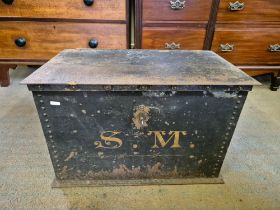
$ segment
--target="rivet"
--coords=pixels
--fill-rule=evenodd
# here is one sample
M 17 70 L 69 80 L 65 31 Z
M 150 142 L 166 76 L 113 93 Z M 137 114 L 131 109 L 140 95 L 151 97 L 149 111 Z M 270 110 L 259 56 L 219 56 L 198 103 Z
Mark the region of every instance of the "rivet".
M 142 90 L 146 90 L 147 88 L 147 86 L 140 86 L 141 91 Z
M 46 125 L 47 128 L 51 128 L 50 127 L 49 123 L 48 125 Z
M 39 94 L 36 96 L 41 97 L 43 96 Z
M 47 116 L 47 113 L 43 113 L 44 116 Z
M 43 110 L 47 109 L 45 107 L 41 107 L 42 111 Z
M 175 86 L 171 86 L 172 91 L 173 90 L 177 90 L 177 87 Z
M 237 104 L 240 104 L 242 102 L 238 101 L 237 100 Z
M 112 86 L 108 85 L 104 86 L 104 88 L 103 86 L 104 90 L 108 91 L 112 89 Z
M 238 106 L 235 106 L 234 109 L 238 109 Z
M 50 130 L 48 130 L 48 133 L 51 134 L 53 132 Z
M 44 103 L 44 101 L 42 100 L 40 100 L 40 103 Z
M 51 135 L 48 137 L 52 139 L 54 137 Z
M 45 122 L 49 122 L 49 120 L 47 119 L 45 119 Z

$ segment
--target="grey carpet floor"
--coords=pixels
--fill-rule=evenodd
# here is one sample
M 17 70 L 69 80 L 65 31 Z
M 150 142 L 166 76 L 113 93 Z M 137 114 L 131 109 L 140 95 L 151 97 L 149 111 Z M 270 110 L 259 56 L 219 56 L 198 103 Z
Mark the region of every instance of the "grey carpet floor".
M 244 108 L 233 138 L 221 172 L 225 182 L 223 185 L 201 185 L 167 186 L 114 187 L 81 188 L 65 189 L 52 189 L 50 185 L 54 178 L 54 174 L 40 124 L 31 94 L 25 86 L 19 85 L 19 81 L 32 72 L 32 68 L 20 67 L 15 71 L 11 71 L 12 83 L 9 88 L 0 88 L 0 209 L 118 209 L 122 210 L 129 209 L 223 209 L 242 209 L 246 210 L 255 209 L 280 209 L 280 154 L 280 91 L 276 92 L 270 91 L 267 86 L 255 87 L 249 96 Z

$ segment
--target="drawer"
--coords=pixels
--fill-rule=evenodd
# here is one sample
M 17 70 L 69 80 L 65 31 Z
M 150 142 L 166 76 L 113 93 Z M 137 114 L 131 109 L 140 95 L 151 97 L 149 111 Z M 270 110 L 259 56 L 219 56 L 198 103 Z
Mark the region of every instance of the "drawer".
M 280 28 L 265 28 L 265 30 L 262 28 L 244 28 L 240 29 L 232 28 L 218 28 L 215 32 L 214 39 L 212 45 L 212 50 L 234 64 L 243 65 L 271 64 L 272 65 L 276 64 L 280 64 L 280 51 L 279 46 L 277 51 L 277 44 L 280 44 Z M 270 45 L 274 45 L 274 52 L 271 48 Z M 222 50 L 221 44 L 224 45 Z M 233 49 L 231 48 L 233 44 Z
M 185 2 L 184 6 L 183 7 L 185 8 L 177 9 L 172 9 L 171 7 L 171 3 L 169 2 L 176 2 L 176 0 L 147 0 L 143 0 L 143 21 L 208 21 L 210 13 L 211 7 L 211 2 L 213 1 L 205 0 L 177 0 L 177 1 L 181 2 Z
M 250 22 L 255 22 L 280 21 L 280 1 L 278 0 L 242 0 L 238 2 L 242 3 L 238 5 L 237 6 L 238 3 L 234 4 L 235 1 L 236 0 L 230 1 L 232 0 L 221 0 L 219 9 L 218 14 L 217 21 L 227 21 Z M 230 6 L 230 2 L 233 3 L 231 7 Z M 244 6 L 240 5 L 244 3 Z
M 5 17 L 22 17 L 27 18 L 31 17 L 38 18 L 55 18 L 78 19 L 116 20 L 126 20 L 126 0 L 94 0 L 91 6 L 86 6 L 83 0 L 45 0 L 14 0 L 12 4 L 6 4 L 0 1 L 0 16 Z
M 64 49 L 75 48 L 89 48 L 89 40 L 97 40 L 98 44 L 98 48 L 123 49 L 127 48 L 126 29 L 126 24 L 105 24 L 83 23 L 70 23 L 48 22 L 0 22 L 0 59 L 11 59 L 22 60 L 26 59 L 39 60 L 48 60 Z M 94 48 L 95 41 L 91 44 Z M 25 39 L 26 44 L 22 47 Z M 16 39 L 17 41 L 18 46 L 16 45 Z M 17 38 L 25 38 L 23 39 L 19 39 Z
M 203 49 L 204 42 L 206 30 L 203 28 L 158 28 L 154 27 L 150 28 L 143 28 L 142 47 L 144 49 L 168 49 L 195 50 L 199 50 Z

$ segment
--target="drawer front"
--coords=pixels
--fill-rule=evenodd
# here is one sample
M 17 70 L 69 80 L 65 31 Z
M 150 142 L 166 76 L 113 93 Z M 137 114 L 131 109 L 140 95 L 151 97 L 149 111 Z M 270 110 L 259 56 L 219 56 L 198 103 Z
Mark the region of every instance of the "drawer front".
M 147 28 L 143 28 L 142 47 L 144 49 L 152 49 L 181 50 L 202 50 L 203 48 L 206 30 L 202 28 Z
M 177 0 L 177 1 L 181 2 L 185 2 L 183 6 L 178 9 L 174 8 L 171 3 L 172 2 L 176 2 L 176 0 L 147 0 L 143 0 L 143 20 L 146 21 L 160 21 L 164 20 L 168 21 L 208 21 L 211 8 L 211 2 L 213 1 L 205 0 Z
M 126 20 L 126 0 L 95 0 L 91 6 L 86 6 L 83 0 L 44 0 L 17 0 L 10 4 L 6 4 L 0 1 L 0 16 L 7 17 L 23 17 L 46 18 L 55 18 L 78 19 L 83 19 L 122 20 Z
M 22 60 L 26 59 L 39 60 L 48 60 L 64 49 L 77 48 L 89 48 L 89 40 L 97 40 L 98 44 L 97 48 L 120 49 L 126 49 L 127 45 L 126 32 L 126 24 L 104 24 L 82 23 L 69 23 L 47 22 L 0 22 L 0 59 L 15 59 Z M 18 39 L 23 37 L 26 42 L 25 46 L 19 47 L 23 42 L 22 39 Z M 19 46 L 16 45 L 16 39 Z M 94 47 L 95 42 L 93 42 Z
M 212 46 L 212 50 L 234 64 L 250 65 L 267 64 L 280 64 L 280 47 L 276 47 L 280 45 L 280 28 L 265 28 L 265 31 L 263 28 L 245 29 L 229 29 L 221 28 L 216 30 Z
M 229 21 L 250 22 L 254 22 L 258 21 L 263 22 L 272 21 L 280 21 L 280 1 L 278 0 L 242 0 L 238 2 L 242 3 L 238 5 L 238 3 L 234 4 L 235 0 L 221 0 L 217 19 L 219 21 Z M 232 4 L 230 6 L 230 3 L 234 3 Z

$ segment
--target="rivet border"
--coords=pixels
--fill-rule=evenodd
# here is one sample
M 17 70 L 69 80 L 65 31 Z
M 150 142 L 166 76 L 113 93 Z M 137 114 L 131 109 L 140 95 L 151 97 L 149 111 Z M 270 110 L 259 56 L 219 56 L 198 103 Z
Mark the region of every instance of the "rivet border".
M 47 144 L 50 155 L 55 172 L 55 176 L 58 178 L 61 178 L 62 172 L 62 168 L 59 162 L 59 152 L 54 148 L 57 148 L 56 142 L 54 139 L 53 132 L 52 128 L 51 123 L 48 117 L 49 116 L 48 111 L 46 107 L 46 102 L 43 98 L 44 96 L 39 92 L 35 93 L 36 92 L 33 93 L 38 112 L 40 118 L 41 124 L 44 134 Z
M 248 95 L 244 93 L 246 92 L 236 92 L 237 96 L 237 98 L 234 106 L 233 109 L 230 120 L 229 120 L 226 129 L 227 127 L 227 130 L 224 137 L 223 138 L 222 144 L 217 147 L 220 149 L 218 153 L 214 158 L 216 159 L 212 172 L 212 177 L 217 177 L 219 174 L 222 167 L 223 162 L 228 149 L 230 143 L 232 138 L 240 115 L 247 96 Z

